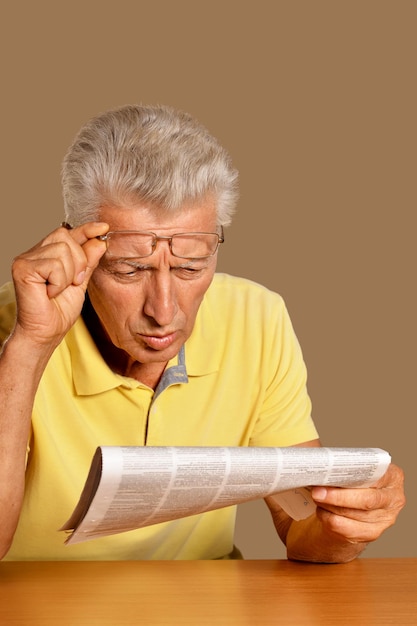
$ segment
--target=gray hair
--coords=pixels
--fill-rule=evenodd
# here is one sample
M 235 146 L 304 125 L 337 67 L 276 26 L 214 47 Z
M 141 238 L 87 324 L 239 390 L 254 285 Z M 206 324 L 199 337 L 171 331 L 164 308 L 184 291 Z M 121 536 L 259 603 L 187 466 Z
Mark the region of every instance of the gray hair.
M 213 196 L 216 202 L 218 224 L 226 226 L 230 223 L 238 198 L 238 173 L 232 166 L 230 156 L 206 128 L 186 113 L 161 105 L 154 106 L 128 105 L 102 113 L 90 120 L 77 134 L 64 159 L 62 169 L 62 181 L 65 215 L 65 219 L 74 226 L 99 219 L 100 206 L 112 206 L 119 207 L 133 200 L 148 203 L 153 207 L 167 211 L 179 210 L 186 201 L 197 201 L 208 196 Z

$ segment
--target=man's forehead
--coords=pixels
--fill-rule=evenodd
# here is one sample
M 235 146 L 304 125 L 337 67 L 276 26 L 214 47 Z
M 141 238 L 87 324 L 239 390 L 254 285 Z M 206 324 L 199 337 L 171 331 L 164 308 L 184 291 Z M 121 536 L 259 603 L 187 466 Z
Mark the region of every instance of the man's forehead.
M 126 205 L 122 207 L 106 206 L 100 208 L 99 219 L 108 223 L 111 230 L 139 230 L 178 231 L 206 231 L 215 229 L 217 222 L 217 213 L 215 203 L 207 200 L 182 206 L 180 209 L 168 210 L 139 203 Z

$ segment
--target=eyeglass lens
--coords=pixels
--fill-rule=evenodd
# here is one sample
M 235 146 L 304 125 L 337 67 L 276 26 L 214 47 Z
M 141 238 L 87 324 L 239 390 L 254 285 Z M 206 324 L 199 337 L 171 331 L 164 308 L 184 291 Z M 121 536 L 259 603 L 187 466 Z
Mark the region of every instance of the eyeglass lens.
M 222 238 L 218 235 L 214 233 L 198 233 L 176 234 L 171 237 L 159 237 L 152 233 L 124 232 L 110 232 L 105 238 L 107 242 L 107 255 L 119 258 L 139 258 L 150 256 L 154 251 L 159 240 L 167 240 L 169 241 L 172 254 L 177 257 L 194 259 L 208 257 L 214 255 Z

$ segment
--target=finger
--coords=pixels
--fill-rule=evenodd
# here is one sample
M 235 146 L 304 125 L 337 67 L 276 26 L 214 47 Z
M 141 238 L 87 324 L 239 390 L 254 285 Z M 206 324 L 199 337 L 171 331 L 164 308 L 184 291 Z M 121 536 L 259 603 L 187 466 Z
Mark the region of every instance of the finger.
M 83 254 L 78 256 L 80 263 L 76 265 L 76 272 L 73 278 L 73 284 L 78 285 L 82 285 L 86 288 L 92 273 L 97 266 L 100 259 L 106 251 L 106 243 L 98 239 L 98 237 L 107 233 L 109 228 L 109 224 L 102 222 L 90 222 L 70 230 L 70 238 L 81 247 Z
M 47 283 L 51 278 L 51 274 L 58 273 L 63 276 L 72 277 L 74 273 L 74 257 L 71 251 L 71 247 L 66 242 L 52 243 L 47 243 L 43 242 L 27 252 L 20 255 L 13 260 L 12 270 L 14 278 L 19 282 L 28 284 L 41 283 Z
M 16 259 L 13 265 L 13 275 L 16 281 L 27 285 L 44 284 L 49 286 L 48 294 L 52 297 L 71 284 L 80 282 L 78 277 L 85 269 L 88 260 L 82 248 L 72 240 L 54 242 L 50 240 L 42 243 Z
M 367 512 L 386 508 L 389 504 L 391 499 L 391 494 L 386 492 L 386 490 L 369 488 L 365 489 L 331 488 L 327 487 L 325 488 L 313 488 L 312 492 L 312 496 L 317 505 L 329 511 L 335 512 L 339 514 L 349 516 L 351 511 L 362 511 Z
M 107 233 L 109 229 L 109 225 L 104 222 L 89 222 L 73 228 L 63 227 L 58 230 L 66 232 L 80 245 L 85 244 L 89 240 L 94 239 L 98 237 Z
M 395 519 L 390 516 L 385 516 L 378 519 L 370 519 L 359 520 L 332 513 L 324 509 L 318 508 L 316 514 L 326 532 L 337 536 L 342 539 L 352 543 L 359 543 L 375 541 L 388 528 L 394 524 Z
M 95 237 L 88 240 L 82 247 L 84 253 L 86 258 L 86 266 L 84 270 L 84 280 L 89 280 L 94 270 L 97 266 L 101 258 L 105 254 L 107 247 L 106 242 Z
M 34 252 L 39 256 L 51 259 L 51 273 L 47 277 L 49 297 L 54 297 L 71 284 L 80 285 L 89 280 L 92 272 L 97 265 L 106 248 L 105 243 L 96 239 L 100 235 L 105 234 L 109 228 L 108 224 L 101 222 L 89 222 L 73 229 L 62 227 L 53 232 L 41 242 L 39 251 L 36 247 L 29 252 Z M 53 262 L 52 259 L 59 259 L 62 263 L 62 267 Z
M 351 489 L 347 488 L 325 487 L 313 487 L 311 494 L 316 503 L 327 510 L 338 511 L 349 516 L 348 510 L 353 509 L 367 511 L 380 509 L 397 510 L 401 510 L 405 503 L 404 488 L 404 475 L 402 470 L 394 464 L 391 464 L 384 475 L 373 487 L 367 488 L 359 488 Z
M 22 295 L 32 293 L 32 289 L 45 289 L 49 298 L 55 297 L 70 285 L 79 283 L 85 271 L 87 261 L 86 256 L 81 247 L 76 244 L 71 245 L 66 242 L 43 244 L 16 258 L 13 263 L 12 270 L 13 279 L 18 293 L 23 289 Z

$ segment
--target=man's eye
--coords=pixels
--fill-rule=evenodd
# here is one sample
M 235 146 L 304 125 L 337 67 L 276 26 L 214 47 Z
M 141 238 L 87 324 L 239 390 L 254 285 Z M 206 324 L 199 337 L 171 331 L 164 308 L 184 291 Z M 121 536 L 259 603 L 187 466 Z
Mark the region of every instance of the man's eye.
M 124 276 L 128 277 L 137 275 L 137 274 L 139 270 L 136 269 L 134 270 L 120 271 L 116 273 L 122 276 Z
M 135 265 L 128 263 L 112 263 L 106 265 L 104 269 L 108 273 L 117 277 L 124 278 L 128 278 L 135 277 L 142 272 L 145 268 L 142 267 L 135 264 Z
M 174 268 L 174 272 L 181 277 L 188 278 L 196 278 L 201 275 L 204 270 L 204 268 L 194 267 L 187 267 L 189 266 L 185 267 Z

